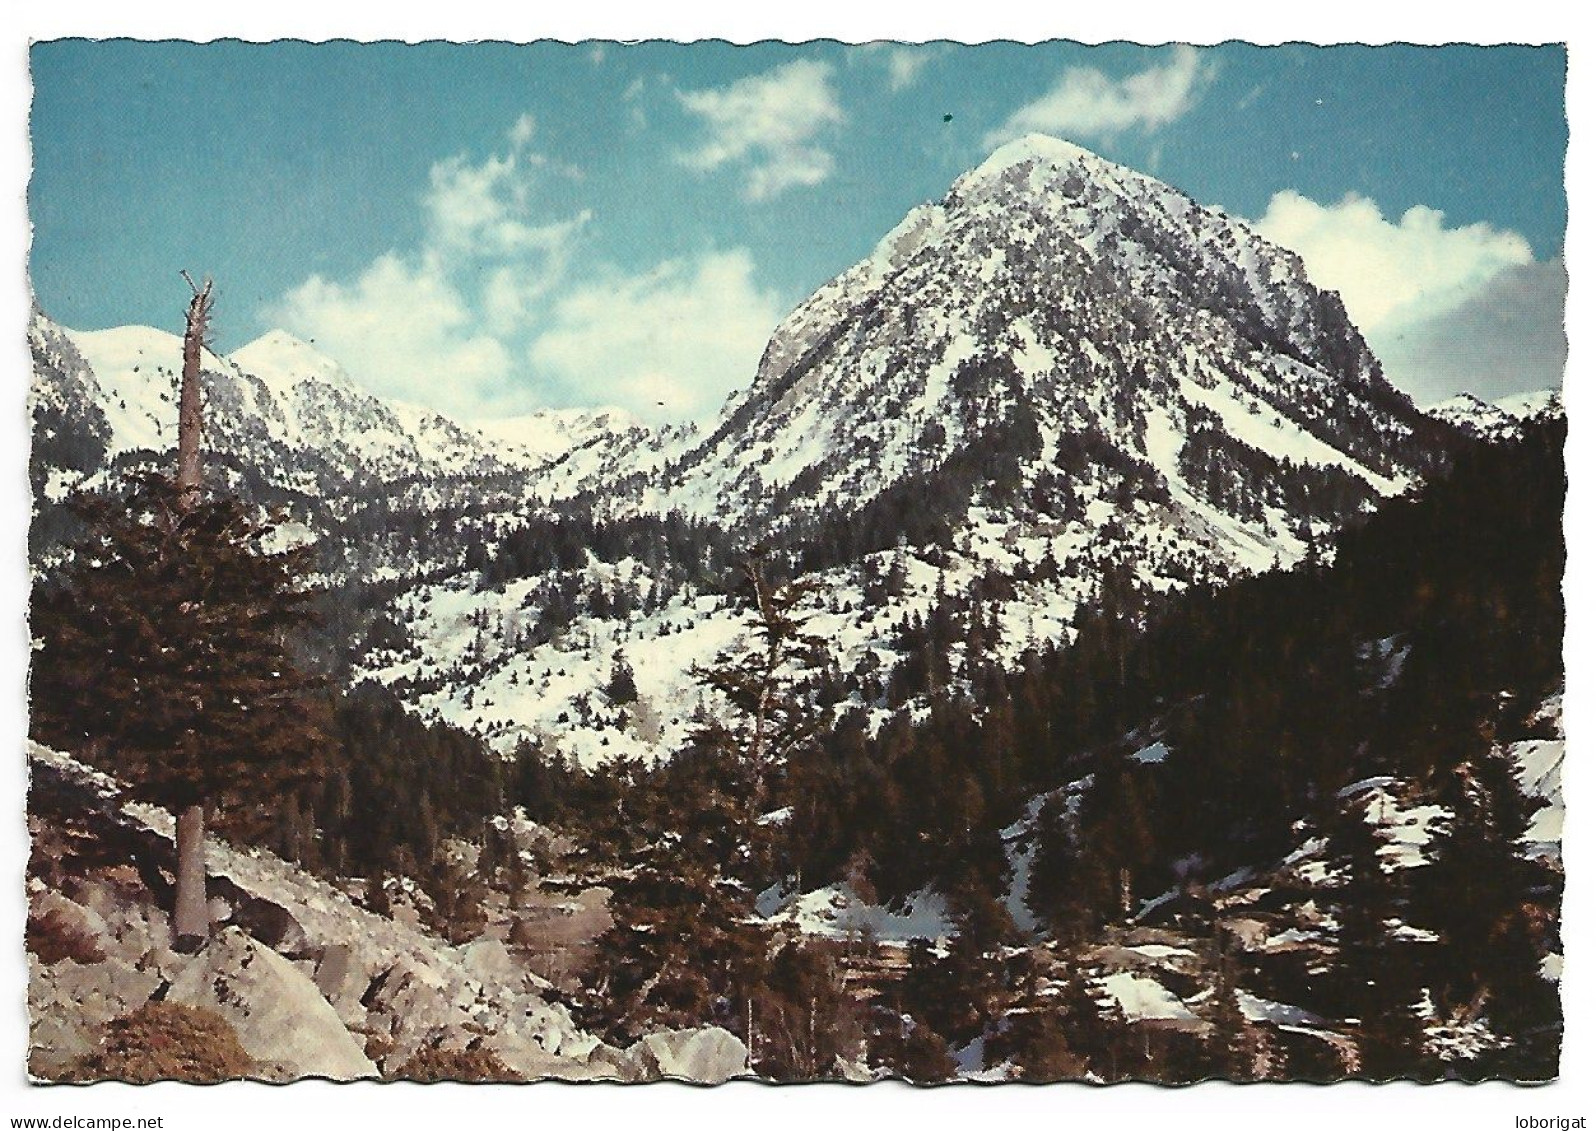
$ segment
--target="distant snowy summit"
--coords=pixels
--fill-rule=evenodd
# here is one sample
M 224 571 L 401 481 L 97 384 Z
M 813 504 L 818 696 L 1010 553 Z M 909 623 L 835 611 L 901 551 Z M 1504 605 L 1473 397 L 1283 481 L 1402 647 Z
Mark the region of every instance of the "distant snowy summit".
M 617 462 L 615 447 L 649 448 L 655 432 L 617 410 L 552 410 L 478 426 L 423 407 L 382 397 L 357 384 L 341 363 L 284 330 L 272 330 L 225 357 L 206 350 L 202 357 L 206 411 L 205 441 L 222 473 L 233 470 L 231 485 L 248 493 L 252 482 L 321 499 L 419 480 L 539 475 L 527 491 L 544 499 L 563 497 L 590 486 L 586 478 Z M 32 394 L 36 433 L 47 441 L 40 473 L 52 498 L 75 486 L 93 486 L 113 467 L 151 461 L 174 448 L 182 343 L 179 335 L 141 325 L 86 332 L 66 329 L 36 311 L 29 327 L 35 372 Z M 47 442 L 61 436 L 61 455 Z M 586 454 L 574 463 L 566 457 L 579 450 Z
M 1527 424 L 1563 416 L 1565 412 L 1561 390 L 1543 390 L 1534 392 L 1511 394 L 1490 403 L 1471 393 L 1462 393 L 1432 405 L 1426 409 L 1433 417 L 1481 439 L 1492 440 L 1511 439 L 1521 434 Z

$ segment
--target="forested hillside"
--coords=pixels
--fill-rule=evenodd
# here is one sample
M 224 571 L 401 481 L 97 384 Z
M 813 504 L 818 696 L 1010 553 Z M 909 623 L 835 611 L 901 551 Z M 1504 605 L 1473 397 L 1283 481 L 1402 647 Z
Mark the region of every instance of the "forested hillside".
M 947 910 L 943 948 L 916 952 L 934 996 L 902 999 L 949 1046 L 994 1039 L 1050 993 L 1047 973 L 1014 980 L 1006 966 L 1042 963 L 1092 1001 L 1090 955 L 1110 941 L 1151 930 L 1177 969 L 1149 975 L 1191 1020 L 1185 1041 L 1133 1058 L 1124 1033 L 1100 1021 L 1048 1033 L 1054 1054 L 1099 1075 L 1253 1073 L 1220 1049 L 1244 1037 L 1280 1045 L 1268 1074 L 1477 1075 L 1545 1076 L 1555 1071 L 1559 1014 L 1554 980 L 1561 873 L 1557 855 L 1531 829 L 1544 805 L 1514 755 L 1560 734 L 1563 427 L 1553 422 L 1512 443 L 1469 447 L 1415 499 L 1395 501 L 1338 540 L 1331 561 L 1183 594 L 1155 612 L 1146 627 L 1109 614 L 1084 619 L 1076 646 L 1031 653 L 1018 674 L 991 669 L 972 688 L 941 691 L 931 712 L 870 729 L 864 709 L 848 712 L 787 762 L 764 818 L 756 864 L 706 800 L 736 793 L 723 758 L 682 755 L 647 775 L 627 766 L 587 774 L 528 760 L 528 810 L 634 866 L 664 844 L 652 866 L 678 872 L 653 898 L 745 916 L 756 892 L 836 887 L 885 906 L 935 893 Z M 684 929 L 676 964 L 727 972 L 701 987 L 698 1009 L 735 993 L 730 958 L 704 959 L 725 932 Z M 1220 988 L 1298 1019 L 1320 1042 L 1279 1034 L 1278 1016 L 1237 1017 L 1203 986 Z M 620 962 L 660 963 L 648 942 Z

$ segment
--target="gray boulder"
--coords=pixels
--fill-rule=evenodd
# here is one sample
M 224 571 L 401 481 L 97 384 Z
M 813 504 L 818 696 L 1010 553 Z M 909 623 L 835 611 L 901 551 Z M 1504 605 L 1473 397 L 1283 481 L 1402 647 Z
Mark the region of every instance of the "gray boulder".
M 700 1028 L 651 1033 L 626 1050 L 626 1058 L 637 1079 L 652 1080 L 667 1078 L 707 1084 L 719 1084 L 748 1072 L 748 1050 L 741 1040 L 727 1030 L 717 1027 Z M 623 1078 L 629 1074 L 623 1069 Z
M 273 950 L 288 956 L 299 956 L 307 953 L 312 949 L 304 929 L 295 916 L 280 904 L 270 900 L 255 897 L 244 900 L 232 913 L 231 922 Z
M 160 909 L 128 895 L 126 891 L 108 883 L 91 880 L 74 886 L 70 894 L 72 900 L 97 917 L 107 933 L 102 944 L 107 954 L 132 964 L 143 965 L 170 957 L 171 933 L 166 916 Z
M 502 941 L 488 937 L 481 937 L 457 948 L 462 964 L 471 975 L 485 984 L 518 987 L 525 981 L 526 972 L 513 958 Z
M 362 998 L 372 1031 L 386 1036 L 392 1044 L 390 1055 L 401 1062 L 426 1045 L 437 1044 L 440 1036 L 474 1022 L 480 986 L 472 983 L 463 971 L 447 969 L 411 955 L 403 955 L 373 980 Z
M 323 948 L 315 963 L 312 977 L 317 987 L 347 1027 L 363 1030 L 367 1024 L 367 1012 L 361 1001 L 370 987 L 375 974 L 359 952 L 347 944 L 335 943 Z
M 253 1059 L 271 1065 L 286 1078 L 313 1076 L 346 1079 L 377 1076 L 377 1070 L 314 983 L 292 963 L 234 926 L 215 935 L 194 957 L 165 994 L 168 1001 L 215 1010 L 235 1028 L 240 1042 Z
M 504 942 L 496 938 L 484 936 L 456 948 L 462 964 L 469 973 L 486 986 L 514 991 L 547 991 L 554 988 L 552 983 L 533 972 L 514 956 Z

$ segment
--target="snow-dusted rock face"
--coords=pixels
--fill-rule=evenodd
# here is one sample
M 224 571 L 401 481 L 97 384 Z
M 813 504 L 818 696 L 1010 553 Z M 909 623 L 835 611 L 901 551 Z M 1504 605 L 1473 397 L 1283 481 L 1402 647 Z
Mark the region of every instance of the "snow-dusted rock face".
M 279 492 L 329 497 L 379 486 L 390 493 L 410 482 L 445 478 L 514 476 L 545 497 L 560 497 L 590 485 L 613 448 L 647 448 L 657 433 L 620 410 L 554 410 L 473 426 L 417 405 L 387 400 L 358 386 L 338 362 L 284 331 L 273 330 L 224 358 L 204 350 L 202 364 L 206 419 L 205 440 L 212 466 L 232 467 L 239 488 L 267 482 Z M 163 456 L 174 448 L 182 347 L 180 336 L 141 325 L 86 332 L 64 329 L 36 311 L 29 329 L 35 364 L 33 400 L 37 437 L 46 443 L 45 464 L 64 472 L 92 472 L 119 458 Z M 83 453 L 58 453 L 47 445 L 59 435 L 79 437 Z
M 1542 703 L 1532 721 L 1546 732 L 1547 737 L 1526 739 L 1513 743 L 1506 749 L 1516 766 L 1519 779 L 1526 795 L 1546 803 L 1535 813 L 1525 838 L 1525 848 L 1530 855 L 1561 861 L 1561 842 L 1566 811 L 1562 783 L 1563 768 L 1566 751 L 1566 734 L 1563 721 L 1563 693 L 1559 692 Z
M 1077 609 L 1101 602 L 1110 576 L 1146 595 L 1295 562 L 1353 515 L 1416 481 L 1443 429 L 1390 387 L 1336 297 L 1313 288 L 1297 257 L 1168 186 L 1053 139 L 1031 137 L 1005 147 L 958 181 L 943 201 L 914 208 L 869 257 L 817 291 L 776 329 L 752 384 L 731 399 L 712 432 L 657 474 L 644 472 L 580 497 L 601 515 L 680 513 L 715 525 L 730 543 L 783 546 L 819 581 L 812 627 L 828 641 L 842 670 L 890 670 L 901 660 L 894 630 L 910 617 L 929 618 L 942 597 L 977 598 L 1000 660 L 1015 661 L 1027 646 L 1067 641 Z M 554 593 L 541 576 L 489 586 L 454 577 L 395 598 L 391 618 L 412 627 L 415 649 L 370 657 L 363 670 L 506 751 L 525 738 L 589 764 L 620 756 L 652 759 L 678 745 L 700 700 L 689 669 L 735 639 L 740 627 L 730 609 L 686 585 L 660 595 L 656 577 L 638 561 L 589 561 L 564 580 L 583 591 L 652 598 L 641 614 L 586 613 L 548 640 L 520 642 Z M 617 654 L 638 674 L 638 703 L 614 705 L 602 693 Z M 885 601 L 872 578 L 894 577 Z
M 1095 506 L 1134 527 L 1177 528 L 1202 557 L 1225 567 L 1250 568 L 1299 555 L 1311 539 L 1375 496 L 1396 493 L 1412 482 L 1424 455 L 1414 431 L 1424 418 L 1388 384 L 1337 297 L 1311 286 L 1299 259 L 1220 212 L 1199 206 L 1175 189 L 1062 141 L 1034 135 L 1005 146 L 957 181 L 943 202 L 917 208 L 863 261 L 823 287 L 777 328 L 752 385 L 729 405 L 712 437 L 678 464 L 666 489 L 670 503 L 706 515 L 755 518 L 776 527 L 819 512 L 854 510 L 897 481 L 944 480 L 965 463 L 985 461 L 982 479 L 1008 478 L 1004 501 L 1012 522 L 1084 522 Z
M 508 468 L 478 435 L 435 414 L 414 410 L 405 413 L 356 386 L 335 362 L 285 332 L 273 331 L 224 359 L 205 350 L 202 362 L 207 427 L 204 439 L 216 459 L 237 461 L 271 476 L 279 489 L 319 493 L 371 479 L 381 481 L 444 474 L 485 473 Z M 132 326 L 91 332 L 60 331 L 88 366 L 79 376 L 88 397 L 103 411 L 109 427 L 108 454 L 113 457 L 141 453 L 163 454 L 175 447 L 177 398 L 183 345 L 178 335 L 147 327 Z M 36 333 L 44 337 L 50 330 L 36 321 Z
M 384 399 L 361 388 L 336 361 L 283 331 L 272 331 L 226 357 L 203 353 L 205 475 L 211 484 L 286 513 L 293 540 L 320 542 L 323 567 L 333 584 L 384 582 L 459 568 L 465 547 L 551 503 L 662 462 L 691 436 L 692 428 L 652 429 L 614 410 L 549 411 L 477 427 L 418 406 Z M 86 333 L 62 328 L 36 310 L 29 328 L 35 370 L 30 399 L 34 439 L 30 477 L 38 508 L 63 501 L 73 492 L 115 486 L 123 470 L 169 467 L 175 445 L 182 340 L 175 334 L 136 325 Z M 35 529 L 35 563 L 45 569 L 59 559 L 54 522 Z

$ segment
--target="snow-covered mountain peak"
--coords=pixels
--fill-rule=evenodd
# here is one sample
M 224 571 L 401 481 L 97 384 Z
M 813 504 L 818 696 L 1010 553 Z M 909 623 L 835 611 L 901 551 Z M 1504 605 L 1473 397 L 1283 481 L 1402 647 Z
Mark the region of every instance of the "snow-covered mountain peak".
M 181 373 L 183 341 L 180 335 L 148 326 L 131 325 L 94 331 L 68 331 L 68 335 L 101 380 L 114 382 L 134 374 L 147 375 L 160 371 Z M 201 355 L 204 368 L 223 368 L 223 359 L 206 349 Z
M 518 416 L 474 422 L 474 427 L 490 440 L 517 448 L 535 461 L 552 461 L 569 450 L 610 432 L 620 432 L 643 427 L 642 422 L 633 414 L 616 406 L 595 409 L 579 408 L 546 409 Z
M 1508 395 L 1494 402 L 1495 406 L 1519 422 L 1562 416 L 1565 412 L 1562 394 L 1559 389 L 1547 389 L 1530 392 Z
M 278 393 L 286 392 L 306 380 L 318 380 L 348 388 L 350 381 L 343 367 L 308 343 L 280 329 L 273 329 L 232 353 L 229 359 L 244 371 L 260 378 Z
M 955 181 L 955 190 L 967 188 L 991 179 L 1016 166 L 1028 163 L 1040 163 L 1057 170 L 1073 165 L 1088 169 L 1108 167 L 1127 173 L 1131 171 L 1108 160 L 1077 144 L 1047 134 L 1029 133 L 997 148 L 980 164 Z
M 1197 495 L 1229 493 L 1223 463 L 1250 481 L 1263 464 L 1241 473 L 1249 448 L 1273 464 L 1312 467 L 1326 498 L 1399 491 L 1409 480 L 1415 409 L 1380 377 L 1377 363 L 1336 297 L 1313 286 L 1296 257 L 1220 211 L 1200 206 L 1179 190 L 1056 138 L 1030 134 L 1001 148 L 956 182 L 943 201 L 914 208 L 863 260 L 821 288 L 776 328 L 753 384 L 730 403 L 711 439 L 679 465 L 681 497 L 690 510 L 735 513 L 763 505 L 755 500 L 802 485 L 801 509 L 856 497 L 867 481 L 877 490 L 955 462 L 990 462 L 991 449 L 1014 443 L 1034 470 L 1020 475 L 1023 483 L 1051 482 L 1065 449 L 1102 442 L 1171 486 L 1203 476 Z M 1256 487 L 1276 494 L 1271 471 Z
M 1055 218 L 1077 228 L 1084 222 L 1129 213 L 1145 214 L 1149 222 L 1169 218 L 1198 227 L 1217 217 L 1227 225 L 1235 223 L 1220 213 L 1200 207 L 1179 190 L 1151 176 L 1112 161 L 1074 143 L 1034 132 L 1000 147 L 976 167 L 957 178 L 942 205 L 952 212 L 970 219 L 985 218 L 1006 222 L 1018 199 L 1046 209 Z

